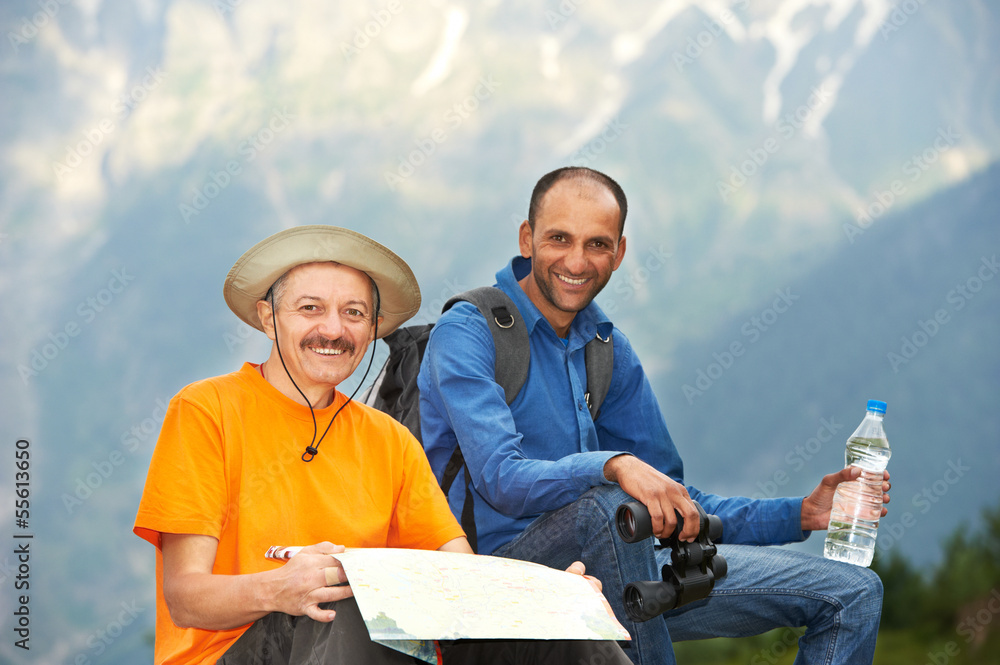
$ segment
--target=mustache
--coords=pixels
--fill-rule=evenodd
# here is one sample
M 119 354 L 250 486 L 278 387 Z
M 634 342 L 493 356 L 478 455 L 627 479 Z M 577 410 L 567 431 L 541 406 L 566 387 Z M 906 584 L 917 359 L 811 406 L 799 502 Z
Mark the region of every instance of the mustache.
M 309 347 L 315 347 L 333 350 L 338 350 L 350 353 L 354 353 L 356 346 L 351 342 L 343 338 L 327 338 L 321 335 L 313 335 L 302 340 L 300 347 L 305 350 Z

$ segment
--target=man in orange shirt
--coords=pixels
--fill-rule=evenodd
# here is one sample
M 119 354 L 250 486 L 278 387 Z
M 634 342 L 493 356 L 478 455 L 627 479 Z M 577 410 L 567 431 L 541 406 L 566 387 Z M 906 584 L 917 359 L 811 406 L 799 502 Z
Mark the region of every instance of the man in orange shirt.
M 414 659 L 370 641 L 345 575 L 334 556 L 347 546 L 428 549 L 472 553 L 440 490 L 418 442 L 389 416 L 353 401 L 335 389 L 357 369 L 370 342 L 393 331 L 419 309 L 420 293 L 410 268 L 391 251 L 359 233 L 328 226 L 301 226 L 275 234 L 249 249 L 232 268 L 223 287 L 227 304 L 243 321 L 265 333 L 273 342 L 269 358 L 261 364 L 245 363 L 239 371 L 190 384 L 171 400 L 150 467 L 133 532 L 157 547 L 156 663 L 411 663 Z M 606 662 L 629 662 L 615 643 L 563 642 L 468 643 L 451 643 L 444 650 L 444 662 L 577 662 L 600 654 Z M 269 546 L 309 544 L 285 563 L 263 557 Z M 582 574 L 582 563 L 569 568 Z

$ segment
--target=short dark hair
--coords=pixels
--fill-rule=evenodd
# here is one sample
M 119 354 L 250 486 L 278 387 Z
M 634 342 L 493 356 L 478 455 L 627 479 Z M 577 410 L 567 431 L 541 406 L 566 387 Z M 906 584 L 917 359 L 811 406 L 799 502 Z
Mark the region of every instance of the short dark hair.
M 535 222 L 544 197 L 553 186 L 563 180 L 589 181 L 603 186 L 611 192 L 616 200 L 620 211 L 619 220 L 619 238 L 623 235 L 625 219 L 627 214 L 627 200 L 623 189 L 615 180 L 603 173 L 586 167 L 574 166 L 558 168 L 543 176 L 536 184 L 532 193 L 529 206 L 528 219 L 529 225 L 533 232 L 535 226 Z

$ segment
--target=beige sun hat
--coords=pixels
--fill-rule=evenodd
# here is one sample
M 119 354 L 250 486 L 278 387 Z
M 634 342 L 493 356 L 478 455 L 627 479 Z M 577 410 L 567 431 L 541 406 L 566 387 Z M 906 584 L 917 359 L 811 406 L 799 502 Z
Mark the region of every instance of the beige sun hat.
M 223 295 L 230 309 L 242 320 L 258 330 L 263 330 L 257 311 L 256 303 L 264 297 L 273 283 L 287 271 L 299 265 L 316 262 L 332 261 L 360 270 L 372 278 L 378 287 L 381 302 L 380 313 L 384 318 L 377 328 L 379 339 L 392 332 L 419 311 L 421 298 L 417 282 L 409 266 L 397 255 L 382 245 L 356 231 L 327 225 L 304 225 L 281 231 L 259 242 L 241 256 L 230 270 L 224 284 Z

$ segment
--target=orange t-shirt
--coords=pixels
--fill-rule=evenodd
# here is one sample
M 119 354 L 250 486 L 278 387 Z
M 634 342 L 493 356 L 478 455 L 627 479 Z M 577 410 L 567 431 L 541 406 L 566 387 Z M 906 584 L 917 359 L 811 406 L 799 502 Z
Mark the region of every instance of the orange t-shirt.
M 255 366 L 246 362 L 238 372 L 193 383 L 171 400 L 150 465 L 133 532 L 157 547 L 156 663 L 214 663 L 249 626 L 227 631 L 182 629 L 173 624 L 163 598 L 161 533 L 208 535 L 220 540 L 213 572 L 222 575 L 256 573 L 283 565 L 263 557 L 270 545 L 308 545 L 323 541 L 351 547 L 400 547 L 431 550 L 464 535 L 448 507 L 420 445 L 405 428 L 387 415 L 353 401 L 339 413 L 311 463 L 300 460 L 314 433 L 309 409 L 288 399 L 262 378 Z M 347 397 L 338 392 L 331 407 L 315 411 L 320 434 Z

